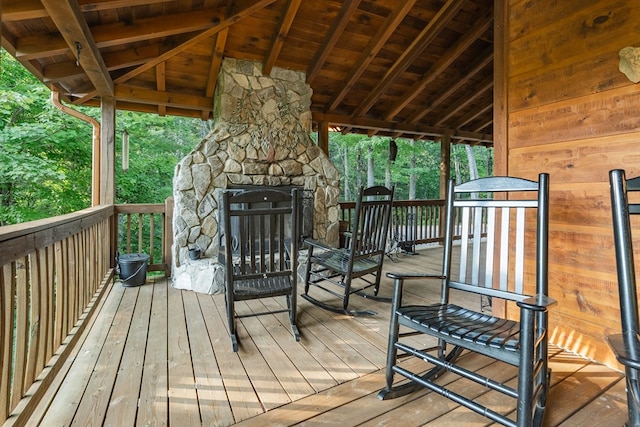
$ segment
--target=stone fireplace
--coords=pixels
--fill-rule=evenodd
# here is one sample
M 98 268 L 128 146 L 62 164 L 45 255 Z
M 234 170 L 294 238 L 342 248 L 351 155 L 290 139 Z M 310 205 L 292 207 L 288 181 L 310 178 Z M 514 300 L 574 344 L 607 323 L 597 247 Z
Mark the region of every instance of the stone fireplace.
M 218 263 L 218 201 L 223 190 L 231 188 L 265 186 L 299 187 L 304 189 L 303 194 L 313 208 L 308 232 L 315 238 L 331 245 L 337 245 L 339 237 L 339 173 L 323 152 L 311 139 L 311 88 L 305 82 L 305 73 L 274 68 L 270 76 L 263 76 L 261 63 L 225 58 L 218 78 L 214 106 L 214 128 L 176 167 L 174 179 L 174 208 L 173 287 L 208 293 L 224 292 L 224 278 L 222 266 Z M 202 254 L 201 259 L 193 260 L 187 255 L 190 248 L 199 248 Z

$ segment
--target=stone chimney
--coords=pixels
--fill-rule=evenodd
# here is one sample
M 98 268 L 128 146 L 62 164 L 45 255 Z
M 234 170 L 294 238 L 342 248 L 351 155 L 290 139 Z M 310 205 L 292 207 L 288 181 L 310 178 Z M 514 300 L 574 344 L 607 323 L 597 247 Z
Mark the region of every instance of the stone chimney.
M 262 64 L 257 62 L 224 58 L 218 79 L 214 105 L 214 128 L 176 167 L 174 179 L 174 215 L 173 278 L 175 287 L 209 293 L 224 292 L 224 281 L 221 266 L 218 262 L 218 201 L 223 190 L 245 186 L 299 186 L 313 202 L 312 236 L 331 245 L 337 245 L 339 237 L 339 172 L 310 137 L 311 127 L 311 88 L 305 81 L 305 74 L 274 67 L 270 76 L 262 76 Z M 192 260 L 188 256 L 188 249 L 196 247 L 202 251 L 202 259 Z

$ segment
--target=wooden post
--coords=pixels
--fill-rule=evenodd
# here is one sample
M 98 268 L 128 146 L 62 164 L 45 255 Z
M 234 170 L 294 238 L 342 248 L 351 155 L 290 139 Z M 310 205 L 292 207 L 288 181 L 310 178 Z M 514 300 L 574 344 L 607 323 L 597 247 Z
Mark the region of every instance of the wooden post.
M 508 158 L 508 105 L 508 78 L 509 72 L 508 68 L 509 12 L 509 6 L 500 0 L 494 0 L 494 7 L 494 122 L 494 175 L 509 175 Z M 501 317 L 510 318 L 506 304 L 503 300 L 495 299 L 492 308 L 492 314 Z M 493 269 L 499 268 L 497 257 Z
M 165 200 L 164 228 L 163 226 L 164 233 L 163 240 L 163 258 L 165 265 L 165 277 L 170 277 L 172 269 L 172 256 L 173 234 L 172 226 L 174 206 L 174 197 L 170 197 Z
M 442 135 L 440 142 L 440 174 L 439 197 L 441 199 L 445 199 L 449 180 L 451 175 L 450 164 L 451 142 L 451 135 Z M 445 206 L 440 207 L 439 222 L 439 236 L 440 238 L 444 237 L 444 231 L 445 224 L 441 222 L 445 215 Z
M 442 135 L 441 139 L 440 150 L 440 175 L 439 198 L 444 199 L 446 195 L 447 184 L 451 176 L 450 163 L 451 135 Z
M 509 20 L 508 5 L 504 2 L 500 0 L 495 0 L 494 5 L 494 90 L 494 118 L 493 122 L 494 132 L 493 138 L 494 144 L 494 175 L 509 175 L 508 160 L 507 156 L 508 150 L 508 81 L 507 83 L 509 73 L 507 56 L 508 54 L 508 36 L 509 32 L 508 25 Z
M 329 126 L 327 121 L 322 121 L 318 123 L 318 145 L 325 154 L 328 155 L 329 136 L 328 133 Z
M 101 105 L 101 123 L 100 166 L 100 204 L 105 205 L 114 204 L 115 200 L 115 129 L 116 125 L 115 108 L 115 98 L 111 98 L 107 99 L 103 98 Z
M 115 98 L 112 97 L 108 98 L 103 97 L 101 104 L 100 162 L 100 205 L 114 205 L 115 201 L 115 130 L 116 126 L 115 105 Z M 114 208 L 114 213 L 110 222 L 110 233 L 111 237 L 110 248 L 110 266 L 114 267 L 117 248 L 117 216 Z

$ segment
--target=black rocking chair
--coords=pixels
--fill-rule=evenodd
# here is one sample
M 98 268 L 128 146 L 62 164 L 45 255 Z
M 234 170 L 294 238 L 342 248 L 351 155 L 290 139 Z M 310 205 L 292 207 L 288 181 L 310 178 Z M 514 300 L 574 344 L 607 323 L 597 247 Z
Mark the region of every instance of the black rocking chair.
M 367 188 L 361 188 L 357 198 L 353 223 L 346 239 L 347 243 L 346 248 L 334 248 L 312 239 L 306 239 L 305 242 L 309 247 L 305 280 L 305 290 L 302 297 L 318 306 L 331 311 L 353 315 L 368 314 L 376 314 L 371 310 L 348 310 L 349 296 L 354 293 L 361 296 L 390 302 L 390 298 L 382 298 L 378 296 L 382 268 L 386 250 L 386 241 L 388 233 L 394 190 L 383 186 L 374 186 Z M 308 293 L 313 286 L 341 299 L 341 306 L 329 304 L 312 296 Z M 360 278 L 359 286 L 354 286 L 353 281 Z M 363 292 L 369 288 L 373 288 L 373 294 Z
M 542 424 L 550 376 L 547 341 L 548 306 L 555 302 L 548 297 L 548 174 L 539 174 L 539 182 L 509 177 L 494 177 L 478 179 L 456 186 L 449 182 L 446 204 L 446 223 L 443 267 L 441 275 L 387 273 L 394 281 L 394 288 L 386 373 L 386 386 L 378 395 L 381 400 L 407 395 L 420 387 L 426 387 L 496 422 L 511 426 L 538 426 Z M 436 381 L 446 370 L 511 397 L 517 409 L 515 417 L 484 406 L 473 398 L 448 389 Z M 485 355 L 519 368 L 516 389 L 496 378 L 489 378 L 464 366 L 464 359 L 456 360 L 464 350 Z M 417 280 L 434 279 L 441 282 L 440 303 L 423 305 L 403 300 L 403 287 Z M 502 318 L 482 312 L 481 301 L 482 296 L 491 297 L 494 308 L 498 300 L 520 309 L 518 319 Z M 411 372 L 398 361 L 411 355 L 429 363 L 426 372 Z M 424 334 L 437 338 L 437 345 L 427 349 L 416 347 L 415 334 Z M 456 305 L 449 300 L 453 294 L 464 299 L 465 304 Z M 409 381 L 394 385 L 394 374 L 405 376 Z M 460 251 L 460 256 L 453 257 L 454 244 Z M 421 288 L 413 288 L 413 295 Z
M 298 342 L 300 335 L 296 324 L 297 270 L 297 263 L 299 240 L 299 191 L 295 189 L 288 193 L 273 188 L 238 192 L 234 190 L 223 191 L 221 209 L 221 227 L 224 244 L 224 260 L 226 279 L 226 304 L 229 329 L 233 351 L 238 351 L 238 343 L 235 320 L 237 318 L 283 312 L 288 312 L 293 335 Z M 239 301 L 273 297 L 286 296 L 286 309 L 241 314 L 237 313 L 235 303 Z
M 630 216 L 640 214 L 640 177 L 626 180 L 624 170 L 617 169 L 610 171 L 610 185 L 614 239 L 616 259 L 621 322 L 621 333 L 607 336 L 607 341 L 618 361 L 624 366 L 626 377 L 627 403 L 629 420 L 627 426 L 640 426 L 640 340 L 638 335 L 640 331 L 639 321 L 631 223 Z M 635 203 L 629 203 L 628 194 L 636 191 Z

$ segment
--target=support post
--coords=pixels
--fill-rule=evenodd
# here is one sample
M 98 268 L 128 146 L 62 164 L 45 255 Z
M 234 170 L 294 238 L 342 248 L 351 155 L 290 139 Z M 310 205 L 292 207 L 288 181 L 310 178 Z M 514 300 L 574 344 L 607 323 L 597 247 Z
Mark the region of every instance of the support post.
M 451 146 L 451 136 L 445 133 L 440 140 L 440 174 L 439 197 L 441 199 L 445 199 L 449 181 L 451 174 L 450 160 Z M 443 205 L 440 209 L 439 237 L 443 237 L 445 224 L 442 223 L 442 218 L 445 218 L 445 208 Z
M 318 123 L 318 145 L 325 154 L 328 155 L 329 135 L 328 136 L 329 130 L 328 121 L 322 121 Z
M 101 141 L 100 148 L 100 204 L 105 205 L 114 204 L 115 200 L 115 130 L 116 126 L 115 107 L 115 98 L 111 98 L 107 99 L 103 98 L 101 105 L 101 133 L 100 137 Z

